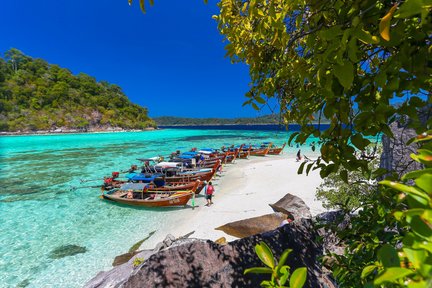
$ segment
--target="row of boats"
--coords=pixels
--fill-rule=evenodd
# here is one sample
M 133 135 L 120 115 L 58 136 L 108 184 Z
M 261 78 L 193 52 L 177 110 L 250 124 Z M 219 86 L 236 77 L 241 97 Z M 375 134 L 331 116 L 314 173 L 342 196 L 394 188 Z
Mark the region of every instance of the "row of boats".
M 102 186 L 102 198 L 108 200 L 129 205 L 149 207 L 158 207 L 185 206 L 192 199 L 192 206 L 194 206 L 195 195 L 200 193 L 222 167 L 223 164 L 234 163 L 236 159 L 244 159 L 253 156 L 279 155 L 285 147 L 286 143 L 279 147 L 274 146 L 272 142 L 266 142 L 258 146 L 246 145 L 223 147 L 219 149 L 206 148 L 200 149 L 193 148 L 189 151 L 181 153 L 179 151 L 173 152 L 166 161 L 164 157 L 142 158 L 137 159 L 143 164 L 139 165 L 132 165 L 127 171 L 119 172 L 112 172 L 112 176 L 104 177 L 104 182 Z M 124 173 L 124 178 L 119 176 Z

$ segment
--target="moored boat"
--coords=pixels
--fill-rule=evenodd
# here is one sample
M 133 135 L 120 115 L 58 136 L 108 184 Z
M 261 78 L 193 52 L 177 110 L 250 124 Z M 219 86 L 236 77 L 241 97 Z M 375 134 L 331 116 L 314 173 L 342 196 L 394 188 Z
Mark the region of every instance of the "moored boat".
M 136 206 L 149 207 L 166 207 L 181 206 L 185 206 L 194 194 L 192 191 L 178 191 L 170 192 L 148 193 L 142 193 L 142 198 L 132 198 L 128 197 L 128 191 L 113 189 L 115 190 L 106 191 L 101 195 L 104 199 L 113 201 L 119 203 Z
M 266 148 L 263 148 L 253 149 L 250 151 L 250 155 L 255 156 L 266 156 L 268 153 L 272 145 L 271 141 Z
M 276 147 L 274 146 L 269 149 L 268 154 L 269 155 L 279 155 L 282 151 L 286 145 L 286 143 L 282 143 L 284 144 L 280 147 Z
M 123 185 L 119 188 L 103 192 L 102 196 L 104 199 L 113 201 L 119 203 L 136 206 L 149 207 L 163 207 L 182 206 L 186 205 L 198 187 L 200 182 L 197 180 L 191 190 L 171 191 L 165 191 L 155 190 L 158 188 L 150 188 L 149 184 L 141 183 L 128 183 Z

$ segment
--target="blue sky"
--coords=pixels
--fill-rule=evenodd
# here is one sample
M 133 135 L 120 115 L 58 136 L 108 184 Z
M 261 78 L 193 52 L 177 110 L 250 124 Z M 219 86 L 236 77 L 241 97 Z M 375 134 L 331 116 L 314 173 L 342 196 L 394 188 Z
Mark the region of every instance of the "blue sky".
M 248 69 L 245 64 L 231 64 L 229 59 L 225 57 L 223 38 L 218 32 L 216 22 L 210 17 L 217 13 L 216 1 L 210 1 L 206 6 L 202 0 L 186 1 L 174 1 L 168 0 L 156 1 L 155 6 L 149 8 L 146 14 L 141 13 L 138 0 L 130 7 L 127 0 L 45 0 L 41 1 L 25 0 L 3 1 L 0 13 L 0 25 L 2 32 L 0 39 L 0 53 L 14 47 L 33 57 L 40 58 L 69 69 L 74 73 L 84 72 L 99 79 L 120 85 L 128 97 L 134 102 L 148 108 L 151 117 L 166 115 L 188 117 L 251 117 L 269 114 L 269 109 L 258 113 L 249 106 L 242 107 L 248 87 L 249 80 Z

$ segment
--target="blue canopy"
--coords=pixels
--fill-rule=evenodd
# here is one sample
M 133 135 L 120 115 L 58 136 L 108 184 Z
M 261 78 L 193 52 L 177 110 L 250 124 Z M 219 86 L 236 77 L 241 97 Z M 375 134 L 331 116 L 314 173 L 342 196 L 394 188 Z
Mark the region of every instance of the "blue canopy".
M 197 152 L 189 151 L 190 152 L 185 152 L 181 154 L 183 155 L 190 155 L 194 156 L 198 154 Z
M 216 151 L 216 149 L 210 148 L 203 148 L 199 150 L 206 151 L 211 151 L 212 152 Z
M 142 181 L 146 183 L 147 183 L 163 176 L 163 174 L 153 174 L 135 173 L 131 173 L 125 176 L 132 181 Z
M 182 154 L 182 155 L 177 156 L 182 159 L 190 159 L 194 158 L 194 155 L 186 155 Z

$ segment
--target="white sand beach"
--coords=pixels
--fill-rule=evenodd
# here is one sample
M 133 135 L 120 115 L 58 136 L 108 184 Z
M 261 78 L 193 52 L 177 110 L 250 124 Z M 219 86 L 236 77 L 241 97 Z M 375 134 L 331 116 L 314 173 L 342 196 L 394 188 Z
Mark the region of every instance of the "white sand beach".
M 172 234 L 177 238 L 190 232 L 195 231 L 190 237 L 214 240 L 224 236 L 229 242 L 237 238 L 214 229 L 230 222 L 273 213 L 273 209 L 268 205 L 277 201 L 288 193 L 300 197 L 310 208 L 312 216 L 325 211 L 320 201 L 315 200 L 316 188 L 322 181 L 317 171 L 311 171 L 310 176 L 296 174 L 301 162 L 296 162 L 294 156 L 282 155 L 277 156 L 255 157 L 248 159 L 237 159 L 235 164 L 227 164 L 223 166 L 223 171 L 212 181 L 215 188 L 214 204 L 209 207 L 205 206 L 206 202 L 203 192 L 195 198 L 195 209 L 183 209 L 175 212 L 176 225 L 157 232 L 141 246 L 141 249 L 151 249 L 159 242 L 163 240 L 167 234 Z

